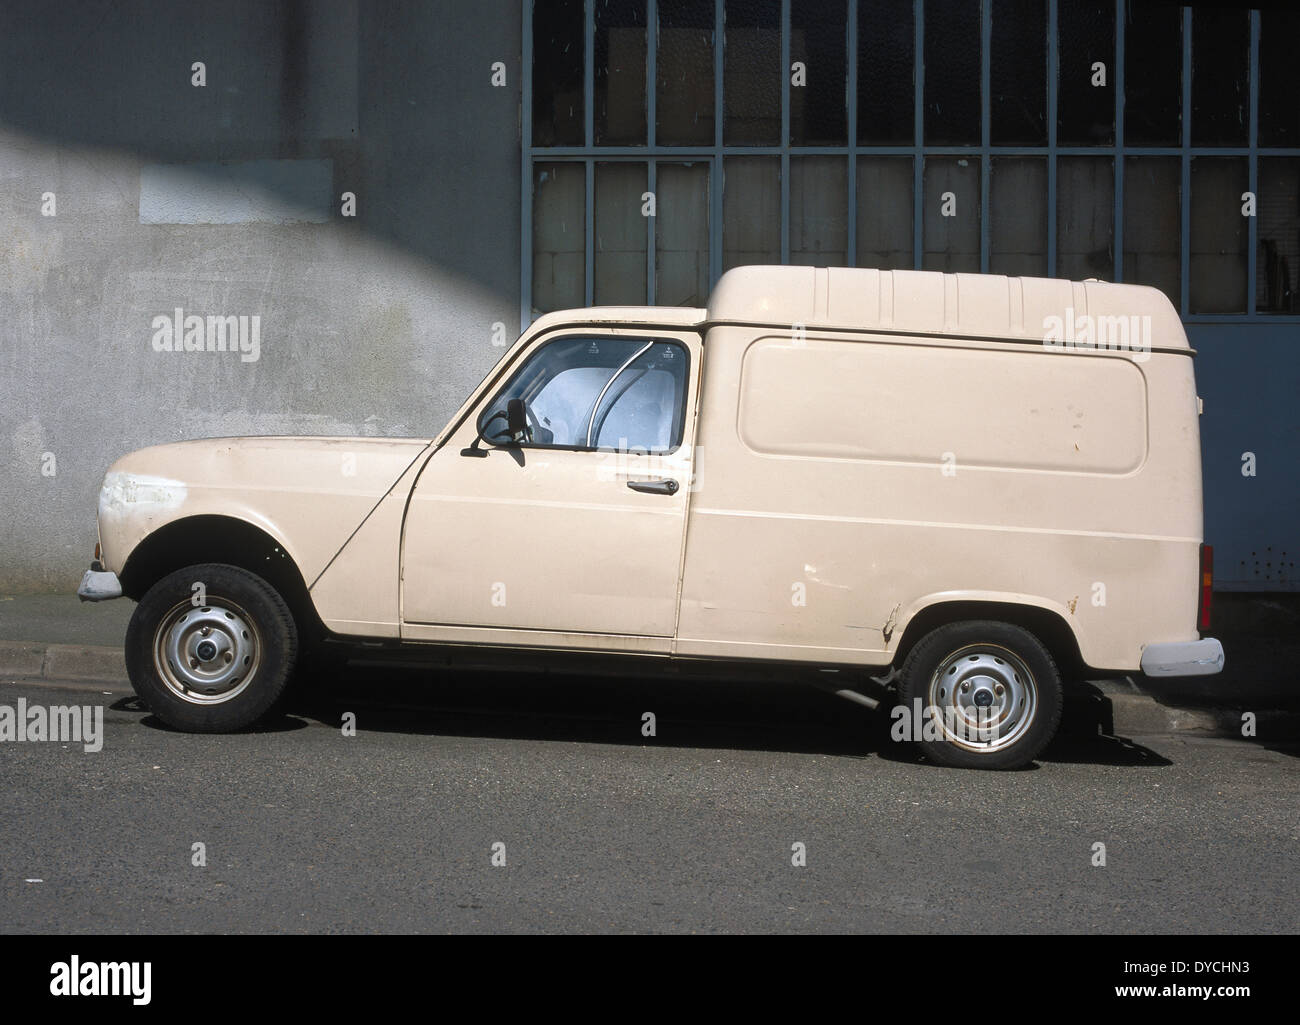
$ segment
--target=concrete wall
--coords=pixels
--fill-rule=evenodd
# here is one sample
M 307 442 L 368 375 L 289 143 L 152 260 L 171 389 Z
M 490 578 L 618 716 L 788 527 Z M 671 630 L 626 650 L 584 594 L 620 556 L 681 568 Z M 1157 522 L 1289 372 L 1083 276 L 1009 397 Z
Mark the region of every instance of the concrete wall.
M 74 587 L 93 547 L 95 505 L 102 472 L 117 456 L 138 447 L 188 438 L 257 433 L 423 436 L 434 434 L 501 353 L 491 342 L 496 321 L 512 339 L 518 326 L 520 219 L 520 8 L 517 0 L 365 3 L 361 0 L 248 0 L 207 5 L 137 0 L 124 3 L 0 3 L 0 562 L 0 594 Z M 259 316 L 259 352 L 155 352 L 156 316 Z M 356 194 L 356 217 L 342 217 L 340 194 Z M 507 87 L 491 85 L 494 61 L 506 64 Z M 195 61 L 205 64 L 206 86 L 192 85 Z

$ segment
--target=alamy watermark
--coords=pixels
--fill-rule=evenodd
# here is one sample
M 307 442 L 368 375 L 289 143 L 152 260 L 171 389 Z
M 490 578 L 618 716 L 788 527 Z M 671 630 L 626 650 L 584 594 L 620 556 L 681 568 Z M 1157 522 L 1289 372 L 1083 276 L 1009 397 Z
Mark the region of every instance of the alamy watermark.
M 108 996 L 131 997 L 134 1005 L 143 1006 L 151 1002 L 151 962 L 84 962 L 75 954 L 67 960 L 53 963 L 50 968 L 51 977 L 50 992 L 52 996 Z
M 25 698 L 19 698 L 16 707 L 0 704 L 0 742 L 35 742 L 82 743 L 84 752 L 95 753 L 103 749 L 103 705 L 46 706 L 37 704 L 29 705 Z
M 154 331 L 151 342 L 154 352 L 238 352 L 242 363 L 255 363 L 260 357 L 260 315 L 209 315 L 205 317 L 194 314 L 186 315 L 181 307 L 176 307 L 172 315 L 162 314 L 154 317 L 150 323 Z
M 1086 314 L 1077 317 L 1073 307 L 1066 307 L 1065 316 L 1049 315 L 1043 319 L 1043 339 L 1046 348 L 1070 351 L 1117 351 L 1131 353 L 1135 363 L 1149 360 L 1152 346 L 1151 315 L 1133 315 L 1129 316 L 1109 315 L 1093 316 Z
M 701 447 L 680 446 L 671 453 L 663 450 L 627 445 L 627 439 L 621 439 L 614 449 L 602 449 L 596 463 L 596 473 L 598 482 L 653 481 L 672 482 L 667 493 L 672 494 L 682 491 L 699 492 L 699 473 L 698 464 L 701 453 Z
M 893 724 L 889 733 L 894 742 L 935 742 L 957 737 L 969 743 L 989 744 L 999 740 L 1002 728 L 1001 713 L 994 706 L 960 708 L 950 705 L 941 708 L 934 705 L 925 706 L 921 698 L 915 697 L 911 707 L 901 704 L 894 706 L 889 713 Z

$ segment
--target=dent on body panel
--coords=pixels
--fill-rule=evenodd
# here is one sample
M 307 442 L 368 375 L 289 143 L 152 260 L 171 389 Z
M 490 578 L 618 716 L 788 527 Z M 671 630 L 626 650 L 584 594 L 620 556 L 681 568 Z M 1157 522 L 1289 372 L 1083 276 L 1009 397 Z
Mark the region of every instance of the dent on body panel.
M 121 556 L 142 536 L 159 525 L 176 517 L 188 498 L 189 488 L 184 482 L 167 477 L 111 470 L 105 477 L 99 497 L 98 513 L 101 538 L 108 551 Z M 125 536 L 128 529 L 138 536 L 132 539 Z
M 126 523 L 126 519 L 162 520 L 171 518 L 183 506 L 190 490 L 184 481 L 140 473 L 129 473 L 121 471 L 108 471 L 99 493 L 99 528 L 109 531 Z

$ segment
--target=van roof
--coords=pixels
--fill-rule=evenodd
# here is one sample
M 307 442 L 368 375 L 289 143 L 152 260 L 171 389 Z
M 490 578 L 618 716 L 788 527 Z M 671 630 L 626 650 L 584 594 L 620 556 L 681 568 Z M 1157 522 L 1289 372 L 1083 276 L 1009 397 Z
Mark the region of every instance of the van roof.
M 1079 325 L 1082 318 L 1150 316 L 1150 336 L 1157 347 L 1189 348 L 1181 322 L 1169 299 L 1155 287 L 1094 281 L 1072 282 L 1059 279 L 905 270 L 791 266 L 744 266 L 725 272 L 710 295 L 706 321 L 752 324 L 801 324 L 808 327 L 915 332 L 1044 341 L 1048 318 L 1059 318 L 1067 331 L 1070 320 Z
M 705 321 L 707 312 L 704 308 L 689 307 L 639 306 L 599 306 L 590 308 L 559 310 L 544 314 L 536 319 L 528 330 L 535 335 L 555 328 L 572 327 L 575 323 L 598 324 L 605 326 L 624 324 L 630 328 L 658 325 L 673 327 L 697 327 Z
M 580 310 L 582 322 L 606 325 L 695 327 L 715 323 L 869 331 L 918 333 L 1042 342 L 1047 335 L 1049 318 L 1058 318 L 1067 333 L 1086 318 L 1150 317 L 1150 338 L 1154 348 L 1190 350 L 1179 316 L 1164 293 L 1153 287 L 1095 281 L 1074 282 L 1058 279 L 924 271 L 802 266 L 742 266 L 725 272 L 713 289 L 706 308 L 623 306 L 598 307 Z M 532 333 L 575 324 L 579 311 L 569 310 L 545 314 L 532 324 Z

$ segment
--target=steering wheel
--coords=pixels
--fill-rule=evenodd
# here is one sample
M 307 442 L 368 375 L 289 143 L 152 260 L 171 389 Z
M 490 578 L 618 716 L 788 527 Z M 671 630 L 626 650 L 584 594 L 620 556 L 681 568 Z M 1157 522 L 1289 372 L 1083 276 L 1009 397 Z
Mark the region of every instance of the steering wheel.
M 531 442 L 539 438 L 541 444 L 550 444 L 554 438 L 554 433 L 542 424 L 531 407 L 525 404 L 525 410 L 527 417 L 531 424 L 527 440 Z

